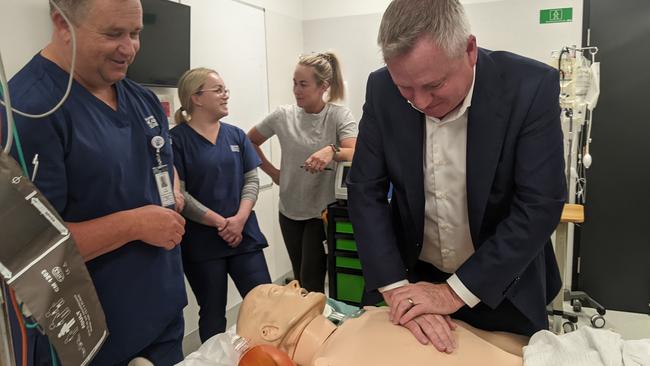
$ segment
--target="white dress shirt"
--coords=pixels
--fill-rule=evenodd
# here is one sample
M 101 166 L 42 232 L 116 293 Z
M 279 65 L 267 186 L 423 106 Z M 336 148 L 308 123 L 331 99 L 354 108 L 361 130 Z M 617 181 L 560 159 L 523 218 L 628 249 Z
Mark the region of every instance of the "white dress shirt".
M 440 119 L 426 115 L 423 154 L 424 191 L 425 199 L 425 215 L 423 244 L 419 259 L 433 265 L 443 272 L 454 273 L 475 251 L 471 238 L 468 215 L 466 181 L 466 155 L 468 112 L 473 94 L 474 82 L 472 82 L 469 92 L 460 106 Z M 457 275 L 453 274 L 446 282 L 468 306 L 473 307 L 481 301 L 460 281 Z M 381 292 L 402 286 L 409 282 L 402 281 L 380 288 Z

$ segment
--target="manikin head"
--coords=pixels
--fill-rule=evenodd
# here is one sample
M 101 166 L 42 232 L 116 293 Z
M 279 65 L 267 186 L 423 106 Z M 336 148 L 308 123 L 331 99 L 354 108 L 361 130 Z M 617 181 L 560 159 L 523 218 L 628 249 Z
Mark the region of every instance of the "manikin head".
M 272 284 L 259 285 L 249 292 L 244 299 L 239 312 L 237 323 L 237 334 L 249 340 L 251 345 L 266 344 L 273 345 L 291 355 L 303 329 L 315 318 L 322 314 L 326 299 L 324 294 L 313 292 L 309 293 L 300 287 L 297 281 L 293 281 L 284 286 Z

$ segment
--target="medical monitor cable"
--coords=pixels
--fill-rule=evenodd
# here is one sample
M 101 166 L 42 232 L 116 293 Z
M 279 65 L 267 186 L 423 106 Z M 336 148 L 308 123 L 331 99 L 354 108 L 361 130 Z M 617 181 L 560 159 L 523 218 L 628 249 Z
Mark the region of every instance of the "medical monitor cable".
M 7 113 L 7 120 L 8 124 L 7 133 L 7 143 L 3 151 L 8 154 L 11 149 L 13 137 L 14 136 L 13 131 L 15 127 L 13 118 L 12 111 L 20 115 L 28 118 L 37 119 L 46 117 L 54 113 L 62 106 L 69 96 L 74 78 L 74 71 L 76 60 L 76 49 L 77 45 L 76 38 L 76 34 L 73 24 L 67 16 L 53 0 L 49 0 L 52 5 L 62 16 L 70 28 L 72 41 L 72 55 L 68 82 L 65 94 L 57 104 L 50 110 L 44 113 L 36 115 L 23 112 L 12 108 L 9 93 L 3 62 L 0 51 L 0 82 L 5 93 L 4 101 L 0 99 L 0 103 L 6 107 Z

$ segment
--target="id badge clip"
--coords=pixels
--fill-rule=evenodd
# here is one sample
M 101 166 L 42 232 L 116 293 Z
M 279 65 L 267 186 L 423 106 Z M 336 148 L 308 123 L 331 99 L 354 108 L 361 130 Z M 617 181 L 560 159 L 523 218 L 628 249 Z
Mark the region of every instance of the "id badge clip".
M 165 143 L 164 137 L 158 136 L 154 136 L 151 141 L 151 145 L 156 149 L 156 160 L 158 165 L 152 169 L 161 201 L 162 207 L 170 208 L 174 206 L 175 200 L 168 166 L 162 163 L 160 152 Z

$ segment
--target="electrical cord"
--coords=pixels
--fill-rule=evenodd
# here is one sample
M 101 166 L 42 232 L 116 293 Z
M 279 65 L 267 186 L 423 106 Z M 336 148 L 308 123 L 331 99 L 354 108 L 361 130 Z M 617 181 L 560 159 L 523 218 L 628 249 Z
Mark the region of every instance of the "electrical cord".
M 39 323 L 29 323 L 25 322 L 25 325 L 27 329 L 35 329 L 39 327 L 38 324 Z M 23 307 L 24 303 L 20 303 L 19 306 L 20 312 L 23 313 Z
M 11 104 L 10 95 L 1 54 L 0 51 L 0 84 L 5 91 L 4 100 L 0 99 L 0 104 L 6 107 L 8 128 L 7 129 L 7 142 L 4 150 L 5 154 L 10 152 L 14 136 L 18 135 L 13 133 L 15 127 L 12 112 L 25 117 L 36 119 L 47 117 L 55 112 L 62 106 L 69 96 L 74 78 L 74 71 L 76 60 L 76 49 L 77 45 L 76 38 L 76 34 L 74 26 L 67 16 L 53 0 L 50 0 L 50 4 L 60 13 L 70 28 L 72 41 L 72 55 L 68 82 L 65 94 L 55 106 L 47 112 L 40 114 L 30 114 L 12 108 Z M 23 168 L 26 168 L 23 160 Z
M 27 366 L 27 338 L 26 329 L 22 313 L 17 303 L 15 293 L 11 287 L 7 287 L 10 295 L 11 301 L 19 326 L 21 334 L 21 362 L 22 366 Z
M 48 339 L 51 361 L 52 366 L 58 366 L 56 352 L 52 344 Z M 37 322 L 33 322 L 35 323 L 30 323 L 26 321 L 24 321 L 25 328 L 28 329 L 36 329 L 42 334 L 44 334 L 44 332 Z M 23 304 L 22 302 L 19 306 L 19 309 L 21 315 L 22 313 Z M 27 348 L 26 346 L 25 349 Z

